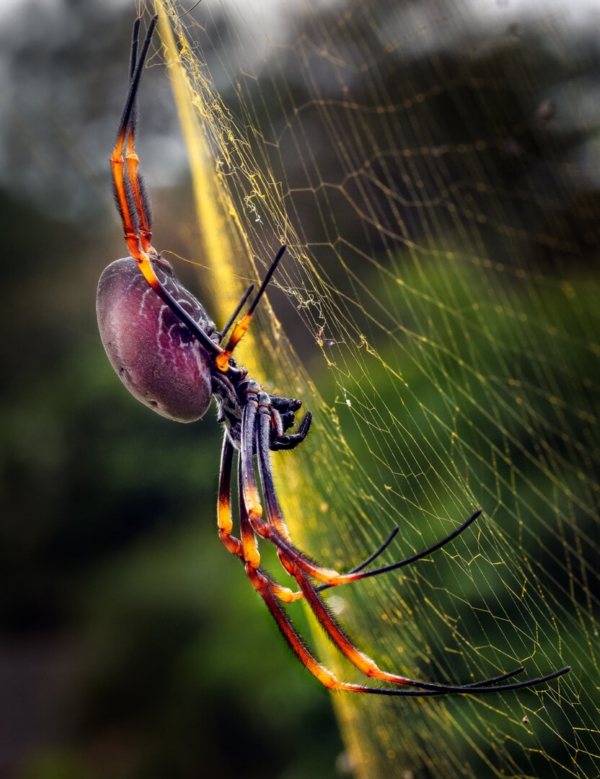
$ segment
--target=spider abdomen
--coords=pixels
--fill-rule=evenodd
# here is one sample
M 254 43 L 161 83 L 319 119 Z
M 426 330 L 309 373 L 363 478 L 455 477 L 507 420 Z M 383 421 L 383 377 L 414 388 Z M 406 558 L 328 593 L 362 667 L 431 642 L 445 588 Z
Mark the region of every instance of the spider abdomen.
M 112 262 L 100 276 L 97 293 L 97 315 L 101 339 L 110 362 L 124 384 L 135 397 L 150 408 L 165 417 L 182 422 L 192 422 L 203 416 L 210 404 L 212 393 L 210 356 L 190 331 L 148 285 L 133 258 L 129 257 Z M 152 263 L 162 284 L 210 337 L 215 331 L 215 326 L 198 300 L 179 283 L 167 262 L 159 258 Z

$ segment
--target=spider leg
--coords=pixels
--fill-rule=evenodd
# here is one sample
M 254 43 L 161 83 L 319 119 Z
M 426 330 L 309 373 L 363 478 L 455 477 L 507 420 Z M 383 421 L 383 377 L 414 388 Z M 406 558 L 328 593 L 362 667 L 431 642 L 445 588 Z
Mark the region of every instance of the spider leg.
M 137 120 L 137 110 L 135 96 L 127 126 L 127 145 L 125 157 L 127 172 L 137 216 L 140 243 L 142 250 L 146 252 L 152 250 L 151 241 L 152 236 L 151 227 L 151 211 L 143 180 L 139 171 L 139 159 L 135 151 L 135 132 Z M 130 84 L 135 75 L 137 64 L 137 55 L 139 31 L 141 19 L 135 19 L 133 30 L 130 63 Z
M 246 566 L 246 571 L 250 567 L 254 569 L 258 569 L 260 562 L 260 555 L 256 536 L 253 528 L 249 520 L 244 497 L 239 498 L 240 508 L 240 531 L 242 542 L 243 559 Z M 238 496 L 244 496 L 244 477 L 243 477 L 245 458 L 241 450 L 238 459 Z M 250 463 L 252 468 L 252 459 Z
M 378 667 L 374 660 L 359 650 L 328 609 L 304 573 L 296 566 L 292 566 L 293 573 L 312 610 L 319 622 L 333 642 L 350 661 L 354 665 L 369 678 L 394 684 L 401 684 L 428 690 L 436 690 L 452 693 L 462 692 L 466 690 L 471 690 L 473 694 L 479 694 L 483 689 L 486 693 L 489 686 L 516 675 L 525 669 L 520 667 L 500 676 L 482 680 L 478 682 L 465 685 L 450 685 L 420 681 L 383 671 Z M 539 684 L 555 676 L 551 674 L 547 677 L 525 680 L 514 685 L 504 685 L 503 690 L 507 687 L 513 689 Z
M 282 245 L 275 258 L 270 266 L 255 298 L 248 311 L 245 315 L 235 326 L 232 334 L 223 352 L 217 357 L 216 362 L 217 367 L 223 372 L 227 371 L 230 357 L 231 358 L 233 351 L 248 329 L 252 316 L 266 289 L 286 249 L 286 245 Z
M 522 667 L 502 675 L 467 685 L 447 685 L 425 682 L 382 671 L 374 660 L 359 650 L 330 612 L 300 565 L 280 546 L 278 552 L 283 566 L 296 580 L 318 621 L 338 648 L 352 663 L 368 677 L 395 684 L 400 684 L 449 693 L 456 693 L 470 690 L 475 694 L 487 692 L 490 688 L 486 686 L 496 684 L 521 672 Z M 289 536 L 278 502 L 273 481 L 268 444 L 270 430 L 269 397 L 261 391 L 256 398 L 248 396 L 248 403 L 244 411 L 244 420 L 242 432 L 242 446 L 247 454 L 241 465 L 242 474 L 240 479 L 241 513 L 247 513 L 250 525 L 259 532 L 247 504 L 246 495 L 250 495 L 251 506 L 258 498 L 253 469 L 251 474 L 242 472 L 248 467 L 248 456 L 254 451 L 248 441 L 251 431 L 255 429 L 255 445 L 258 456 L 259 470 L 269 525 L 287 540 Z M 548 676 L 504 686 L 513 689 L 540 683 L 555 675 Z
M 284 435 L 284 424 L 282 416 L 279 411 L 274 408 L 271 408 L 271 428 L 272 434 L 274 431 L 275 439 L 276 440 Z
M 247 575 L 254 588 L 262 597 L 280 630 L 292 650 L 308 670 L 314 676 L 328 689 L 356 692 L 367 691 L 361 685 L 351 685 L 338 681 L 336 677 L 316 660 L 304 642 L 300 635 L 293 626 L 287 614 L 279 604 L 272 591 L 270 583 L 266 576 L 259 571 L 247 565 L 246 570 Z
M 296 433 L 287 435 L 279 435 L 275 440 L 270 443 L 270 450 L 288 450 L 294 448 L 304 441 L 309 432 L 312 421 L 312 416 L 311 412 L 306 412 L 300 423 Z
M 253 531 L 248 519 L 245 504 L 241 504 L 240 513 L 240 526 L 244 544 L 231 535 L 233 525 L 231 514 L 230 490 L 233 455 L 233 447 L 225 433 L 223 444 L 220 472 L 218 507 L 218 519 L 219 537 L 229 551 L 244 560 L 250 559 L 257 568 L 260 558 Z M 271 591 L 278 599 L 289 603 L 305 597 L 302 591 L 292 591 L 271 580 Z M 384 544 L 365 561 L 361 565 L 365 565 L 381 553 L 391 541 L 397 532 L 397 527 Z M 240 481 L 240 495 L 244 487 L 241 482 L 242 462 L 251 457 L 251 449 L 247 447 L 245 458 L 241 453 L 238 474 Z M 268 447 L 269 421 L 267 416 L 261 415 L 261 421 Z M 284 525 L 279 528 L 281 532 L 287 535 L 287 529 Z
M 125 233 L 125 237 L 130 253 L 138 262 L 142 270 L 146 265 L 150 266 L 149 259 L 141 246 L 140 239 L 137 229 L 137 221 L 131 211 L 128 189 L 125 178 L 125 168 L 124 149 L 128 134 L 130 134 L 132 116 L 134 112 L 136 97 L 143 69 L 154 30 L 159 19 L 156 15 L 151 21 L 146 34 L 137 63 L 133 69 L 133 61 L 137 52 L 138 45 L 139 19 L 134 25 L 132 43 L 132 51 L 130 67 L 133 71 L 130 77 L 130 84 L 117 135 L 116 143 L 110 158 L 115 194 Z M 150 279 L 144 274 L 150 284 Z M 151 275 L 155 277 L 153 270 Z
M 245 564 L 246 572 L 250 579 L 250 571 L 255 571 L 260 578 L 269 580 L 270 592 L 278 599 L 290 603 L 305 596 L 301 591 L 295 592 L 288 588 L 282 586 L 270 578 L 259 568 L 260 556 L 255 534 L 249 519 L 243 489 L 243 471 L 248 458 L 242 447 L 238 460 L 238 496 L 240 529 L 242 540 L 242 559 Z M 252 459 L 250 459 L 250 467 L 252 468 Z M 250 458 L 253 456 L 250 449 Z
M 368 557 L 361 563 L 350 570 L 348 573 L 354 573 L 363 569 L 381 555 L 396 536 L 399 531 L 399 526 L 396 526 L 391 532 L 386 540 Z M 322 587 L 317 587 L 317 591 L 321 591 L 321 589 L 328 589 L 327 585 Z
M 269 454 L 269 449 L 289 449 L 293 448 L 303 441 L 308 433 L 312 419 L 312 414 L 308 411 L 300 425 L 296 434 L 285 436 L 281 430 L 282 422 L 280 414 L 272 403 L 265 402 L 264 396 L 259 410 L 270 405 L 270 414 L 274 422 L 277 435 L 275 441 L 270 441 L 269 428 L 269 422 L 264 413 L 260 415 L 259 427 L 260 431 L 260 439 L 257 443 L 257 449 L 259 456 L 267 460 L 270 465 Z M 383 544 L 361 563 L 348 573 L 353 573 L 361 570 L 382 554 L 400 530 L 396 527 Z M 284 446 L 276 446 L 281 439 L 288 439 L 289 443 Z M 287 527 L 282 535 L 289 538 Z
M 241 541 L 232 535 L 233 525 L 231 513 L 231 477 L 233 457 L 233 447 L 225 433 L 223 443 L 220 470 L 218 497 L 218 530 L 220 539 L 229 552 L 241 558 L 243 557 Z
M 261 478 L 264 478 L 263 492 L 270 522 L 265 522 L 262 518 L 262 509 L 252 466 L 253 437 L 255 421 L 260 402 L 261 416 L 269 414 L 269 396 L 253 387 L 247 387 L 247 400 L 243 411 L 242 434 L 242 452 L 246 451 L 246 467 L 242 466 L 244 477 L 244 495 L 247 502 L 250 523 L 257 534 L 273 543 L 283 555 L 307 574 L 330 587 L 338 586 L 371 577 L 400 568 L 440 548 L 466 530 L 483 512 L 480 508 L 470 518 L 444 539 L 426 550 L 402 561 L 368 571 L 358 570 L 344 574 L 317 565 L 293 545 L 290 539 L 276 495 L 273 481 L 267 432 L 261 433 L 257 440 L 257 450 L 259 455 Z M 268 422 L 261 422 L 261 430 L 268 430 Z
M 254 288 L 254 284 L 250 284 L 246 290 L 233 312 L 220 332 L 217 334 L 219 338 L 219 343 L 222 341 L 224 336 L 230 328 L 243 307 Z
M 288 529 L 284 521 L 276 496 L 270 464 L 270 449 L 274 445 L 270 440 L 270 416 L 278 413 L 271 405 L 268 394 L 261 392 L 258 396 L 258 426 L 255 447 L 259 462 L 259 471 L 265 501 L 272 497 L 274 510 L 268 511 L 269 521 L 282 537 L 291 543 Z M 399 529 L 397 526 L 384 543 L 352 571 L 359 571 L 379 556 L 393 540 Z M 296 435 L 302 440 L 306 437 L 313 416 L 308 411 L 299 427 L 299 431 Z M 250 437 L 250 425 L 249 423 L 245 434 Z M 246 450 L 249 456 L 251 446 L 247 445 Z
M 214 343 L 189 314 L 164 288 L 157 276 L 147 252 L 143 247 L 148 236 L 143 239 L 138 231 L 138 221 L 142 230 L 145 224 L 149 228 L 149 217 L 143 206 L 143 190 L 140 185 L 138 193 L 141 206 L 137 204 L 138 198 L 135 194 L 133 181 L 139 182 L 135 160 L 129 174 L 129 186 L 126 180 L 124 150 L 132 129 L 131 121 L 141 77 L 152 37 L 159 17 L 154 15 L 147 30 L 133 74 L 130 80 L 129 88 L 117 134 L 117 139 L 110 158 L 115 196 L 124 227 L 125 239 L 131 255 L 137 262 L 141 272 L 148 283 L 163 301 L 190 330 L 212 357 L 216 357 L 224 351 Z M 135 24 L 132 45 L 132 62 L 137 51 L 137 30 L 140 25 Z M 136 216 L 132 212 L 130 200 L 134 201 L 139 212 Z
M 367 578 L 377 576 L 384 573 L 404 567 L 418 560 L 428 556 L 444 546 L 466 530 L 482 513 L 482 509 L 477 509 L 464 523 L 443 539 L 425 550 L 401 561 L 384 566 L 365 572 L 361 578 Z M 338 585 L 330 584 L 325 584 L 318 587 L 318 591 L 322 591 Z M 360 571 L 366 565 L 364 564 L 355 568 L 348 572 L 350 574 Z M 339 584 L 344 584 L 344 581 Z
M 270 428 L 268 412 L 270 405 L 263 392 L 259 396 L 259 419 L 256 443 L 256 450 L 258 455 L 261 484 L 266 501 L 271 499 L 273 504 L 269 516 L 270 520 L 283 537 L 289 540 L 289 532 L 283 520 L 283 514 L 279 506 L 273 480 L 269 450 L 273 445 L 270 441 Z M 362 570 L 386 550 L 396 536 L 400 528 L 396 526 L 385 541 L 368 557 L 347 573 L 355 573 Z M 300 428 L 306 427 L 299 435 L 304 439 L 308 431 L 312 417 L 308 411 L 309 420 L 306 424 L 303 419 Z M 271 414 L 278 414 L 277 409 L 270 408 Z
M 492 677 L 486 680 L 466 685 L 463 686 L 467 687 L 478 687 L 484 685 L 488 685 L 497 683 L 516 676 L 521 673 L 525 670 L 525 666 L 520 666 L 510 671 L 496 677 Z
M 231 510 L 231 479 L 234 449 L 226 433 L 223 444 L 220 470 L 217 513 L 218 521 L 219 538 L 230 553 L 234 554 L 246 563 L 243 542 L 232 535 L 233 524 Z M 246 550 L 250 549 L 250 558 L 254 557 L 254 562 L 260 559 L 253 532 L 249 524 L 245 511 L 240 511 L 240 527 L 242 535 L 246 543 Z M 277 598 L 285 602 L 291 603 L 304 597 L 302 591 L 294 591 L 280 585 L 275 581 L 271 581 L 271 589 Z
M 571 668 L 565 668 L 548 676 L 526 682 L 494 687 L 480 687 L 468 685 L 463 687 L 444 689 L 397 689 L 369 687 L 339 681 L 335 675 L 318 662 L 294 627 L 290 619 L 273 594 L 270 581 L 261 570 L 247 566 L 246 570 L 248 577 L 256 591 L 260 594 L 290 647 L 309 672 L 314 676 L 327 688 L 333 691 L 337 691 L 403 697 L 427 697 L 451 694 L 488 694 L 526 687 L 544 682 L 568 672 Z M 514 675 L 521 670 L 517 670 L 495 678 L 489 682 L 495 682 Z

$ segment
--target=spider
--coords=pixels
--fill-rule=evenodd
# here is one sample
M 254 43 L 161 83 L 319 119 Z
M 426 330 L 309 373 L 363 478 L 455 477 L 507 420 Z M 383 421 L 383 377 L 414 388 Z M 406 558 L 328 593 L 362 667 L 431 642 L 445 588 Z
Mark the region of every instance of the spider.
M 367 567 L 383 553 L 398 532 L 397 526 L 383 544 L 359 565 L 344 574 L 314 563 L 294 545 L 285 523 L 274 486 L 270 453 L 295 448 L 307 438 L 313 416 L 307 411 L 293 433 L 295 417 L 302 401 L 266 392 L 232 356 L 287 247 L 281 246 L 245 315 L 237 319 L 254 290 L 251 284 L 223 328 L 218 330 L 199 301 L 179 283 L 169 263 L 152 246 L 151 214 L 135 151 L 136 99 L 141 77 L 158 17 L 151 20 L 142 44 L 139 49 L 140 18 L 134 22 L 129 73 L 129 88 L 110 162 L 115 193 L 130 255 L 109 265 L 101 275 L 97 295 L 97 313 L 101 338 L 109 360 L 124 384 L 136 398 L 161 415 L 180 422 L 193 422 L 204 415 L 214 397 L 224 431 L 218 493 L 218 534 L 227 551 L 239 558 L 253 587 L 259 593 L 296 656 L 323 685 L 332 690 L 379 695 L 423 697 L 450 694 L 486 694 L 538 685 L 569 672 L 568 666 L 545 676 L 503 684 L 523 671 L 523 667 L 472 684 L 454 685 L 417 680 L 379 669 L 375 661 L 359 650 L 326 606 L 321 591 L 394 571 L 429 555 L 462 534 L 483 512 L 479 509 L 448 536 L 427 549 L 404 560 L 374 568 Z M 344 682 L 319 663 L 293 625 L 282 605 L 303 597 L 334 644 L 366 677 L 391 686 L 370 686 Z M 298 584 L 296 592 L 281 585 L 260 567 L 259 538 L 275 545 L 282 567 Z M 237 459 L 239 538 L 234 535 L 230 492 L 235 455 Z M 263 501 L 253 469 L 256 458 Z

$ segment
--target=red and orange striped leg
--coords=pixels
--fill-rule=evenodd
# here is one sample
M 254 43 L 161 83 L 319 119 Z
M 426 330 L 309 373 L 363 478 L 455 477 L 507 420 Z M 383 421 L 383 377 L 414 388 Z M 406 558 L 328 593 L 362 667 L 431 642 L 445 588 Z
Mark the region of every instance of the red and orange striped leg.
M 126 137 L 126 128 L 122 127 L 119 132 L 116 143 L 110 158 L 115 193 L 124 228 L 125 238 L 130 253 L 140 264 L 148 258 L 141 249 L 137 230 L 130 209 L 125 180 L 123 151 Z
M 240 524 L 240 531 L 242 546 L 243 558 L 246 564 L 254 569 L 258 568 L 260 564 L 260 554 L 256 537 L 248 516 L 246 505 L 242 496 L 239 502 Z M 241 459 L 241 453 L 239 456 L 240 460 L 238 463 L 238 495 L 243 496 L 243 481 Z
M 268 576 L 270 589 L 273 594 L 280 601 L 286 603 L 292 603 L 305 597 L 302 591 L 294 591 L 289 588 L 284 587 L 274 580 L 269 577 Z M 265 575 L 263 570 L 259 569 L 263 575 Z
M 290 569 L 312 610 L 321 625 L 334 643 L 353 665 L 368 677 L 396 684 L 405 684 L 412 685 L 420 683 L 402 676 L 385 672 L 378 667 L 374 660 L 359 650 L 327 608 L 322 600 L 303 572 L 296 565 L 291 564 Z
M 243 559 L 242 545 L 241 541 L 232 535 L 233 525 L 231 507 L 231 479 L 233 456 L 233 447 L 225 433 L 223 442 L 220 471 L 218 498 L 218 526 L 219 538 L 229 552 Z
M 284 532 L 289 537 L 275 492 L 270 465 L 268 447 L 270 418 L 268 414 L 268 396 L 262 392 L 257 382 L 249 382 L 246 392 L 246 401 L 243 408 L 241 430 L 239 473 L 240 521 L 242 532 L 242 544 L 246 532 L 248 548 L 251 553 L 250 543 L 256 544 L 254 533 L 276 544 L 282 564 L 291 576 L 296 576 L 295 564 L 300 565 L 300 560 L 309 567 L 330 576 L 323 580 L 328 582 L 341 576 L 335 571 L 320 568 L 305 558 L 289 541 L 282 538 L 279 532 Z M 262 519 L 263 510 L 254 475 L 253 458 L 255 440 L 259 459 L 259 471 L 267 507 L 268 523 Z M 260 418 L 256 435 L 255 430 L 259 410 Z M 254 568 L 258 567 L 260 556 Z M 244 554 L 246 560 L 246 546 Z
M 260 536 L 267 538 L 267 531 L 262 527 L 267 525 L 262 519 L 263 510 L 255 479 L 253 461 L 254 431 L 258 407 L 258 395 L 260 391 L 260 387 L 257 382 L 248 381 L 245 390 L 245 401 L 243 405 L 240 440 L 239 466 L 241 503 L 244 507 L 253 530 Z
M 257 383 L 246 388 L 246 401 L 243 408 L 240 450 L 240 489 L 250 525 L 257 535 L 272 542 L 283 553 L 280 558 L 285 568 L 285 560 L 291 560 L 312 576 L 328 584 L 337 584 L 339 579 L 344 577 L 334 570 L 324 569 L 308 560 L 293 545 L 290 541 L 283 538 L 277 528 L 282 526 L 287 531 L 275 492 L 269 457 L 264 451 L 264 437 L 262 447 L 260 433 L 255 437 L 259 454 L 259 469 L 270 523 L 263 521 L 263 511 L 256 483 L 253 464 L 254 437 L 259 394 L 264 396 Z M 346 576 L 356 576 L 361 574 L 351 574 Z
M 130 187 L 136 213 L 140 244 L 143 251 L 156 253 L 151 244 L 150 212 L 142 178 L 139 172 L 139 159 L 135 151 L 135 137 L 137 108 L 135 102 L 132 107 L 127 129 L 127 145 L 125 159 Z M 134 23 L 132 37 L 130 64 L 130 82 L 134 78 L 137 65 L 137 55 L 140 23 L 142 19 L 138 18 Z
M 264 499 L 267 505 L 267 520 L 286 541 L 291 543 L 288 529 L 279 506 L 273 483 L 270 461 L 270 447 L 271 425 L 269 415 L 274 416 L 276 426 L 278 417 L 281 425 L 279 414 L 270 405 L 269 395 L 261 392 L 258 396 L 259 406 L 259 415 L 258 430 L 255 435 L 255 444 L 259 465 L 259 472 Z M 360 571 L 382 554 L 398 533 L 399 528 L 395 527 L 386 540 L 370 555 L 362 562 L 350 571 L 350 573 Z M 277 551 L 283 566 L 287 569 L 288 561 L 281 549 Z M 330 585 L 322 585 L 324 589 Z
M 271 525 L 263 520 L 263 510 L 254 474 L 253 459 L 255 440 L 259 456 L 259 469 L 262 479 L 264 454 L 260 453 L 261 432 L 255 433 L 255 429 L 259 407 L 259 397 L 263 402 L 259 429 L 270 423 L 264 412 L 264 399 L 268 397 L 256 382 L 249 381 L 245 391 L 246 399 L 243 407 L 240 442 L 240 491 L 250 524 L 254 532 L 259 536 L 274 543 L 279 548 L 281 544 L 287 553 L 288 548 L 294 553 L 300 554 L 288 540 L 284 541 L 277 528 L 281 528 L 288 539 L 289 535 L 280 510 L 276 513 L 271 511 L 270 500 L 272 506 L 278 505 L 274 490 L 270 468 L 268 470 L 268 484 L 273 488 L 269 496 L 265 494 Z M 266 485 L 263 481 L 263 492 Z
M 365 571 L 362 564 L 346 574 L 341 574 L 333 569 L 328 569 L 318 565 L 310 560 L 290 542 L 283 539 L 274 527 L 276 513 L 269 519 L 270 525 L 259 518 L 250 516 L 257 534 L 274 543 L 283 556 L 294 563 L 307 574 L 317 580 L 324 583 L 319 590 L 335 587 L 377 576 L 401 568 L 427 556 L 448 543 L 469 527 L 483 512 L 479 509 L 460 526 L 440 542 L 417 554 L 398 562 Z M 271 503 L 275 506 L 276 498 L 272 498 Z M 277 503 L 278 512 L 281 516 L 281 511 Z M 376 555 L 380 553 L 378 549 Z
M 354 692 L 380 692 L 358 685 L 354 685 L 341 682 L 327 669 L 316 660 L 291 622 L 289 618 L 278 602 L 272 591 L 268 580 L 261 571 L 255 569 L 248 564 L 245 569 L 249 579 L 256 591 L 260 594 L 281 631 L 291 648 L 310 673 L 314 676 L 327 688 L 331 690 Z
M 243 545 L 243 550 L 242 559 L 244 559 L 246 566 L 246 573 L 249 570 L 258 571 L 264 580 L 268 581 L 271 593 L 279 600 L 283 602 L 290 603 L 305 597 L 301 591 L 295 592 L 288 588 L 281 586 L 259 568 L 256 562 L 260 562 L 260 557 L 256 543 L 256 539 L 248 518 L 248 515 L 242 493 L 241 484 L 241 466 L 238 467 L 238 486 L 240 526 Z M 244 555 L 256 556 L 254 562 L 245 560 Z
M 136 106 L 134 101 L 127 127 L 127 145 L 125 158 L 130 186 L 137 217 L 140 244 L 143 251 L 147 252 L 151 251 L 155 253 L 151 245 L 151 232 L 149 207 L 144 188 L 143 181 L 139 172 L 139 159 L 135 151 Z M 137 55 L 139 31 L 141 21 L 138 17 L 135 21 L 133 28 L 130 64 L 130 82 L 134 78 L 137 65 Z
M 125 157 L 127 167 L 128 175 L 138 219 L 139 229 L 139 238 L 141 247 L 144 252 L 150 251 L 156 253 L 151 244 L 152 233 L 149 221 L 147 200 L 143 190 L 143 183 L 139 171 L 139 158 L 135 150 L 134 128 L 132 127 L 129 133 L 127 143 L 127 151 Z
M 151 40 L 159 17 L 155 15 L 150 23 L 132 76 L 117 136 L 117 140 L 110 159 L 114 188 L 118 206 L 123 222 L 125 237 L 131 256 L 136 260 L 141 271 L 147 282 L 176 315 L 182 323 L 186 325 L 211 356 L 215 357 L 223 352 L 222 348 L 213 342 L 190 315 L 165 289 L 161 284 L 146 249 L 154 256 L 150 243 L 150 222 L 148 210 L 145 203 L 143 185 L 137 169 L 137 164 L 133 144 L 133 126 L 132 117 L 134 113 L 136 97 Z M 132 48 L 132 60 L 134 60 L 137 47 L 137 29 L 139 25 L 135 22 Z M 129 183 L 125 176 L 125 164 L 124 153 L 126 145 L 131 158 L 128 164 Z M 132 214 L 131 205 L 132 201 L 137 206 L 137 217 Z M 140 229 L 144 231 L 145 235 L 138 234 Z
M 244 546 L 241 541 L 232 535 L 233 525 L 231 507 L 231 479 L 234 448 L 225 433 L 223 444 L 221 461 L 218 500 L 218 530 L 220 539 L 229 552 L 237 556 L 245 563 Z M 250 557 L 258 553 L 254 534 L 249 523 L 243 502 L 240 502 L 240 528 L 246 543 L 246 550 L 250 549 Z M 294 591 L 279 584 L 269 578 L 270 587 L 275 597 L 284 602 L 290 603 L 305 597 L 301 591 Z
M 217 368 L 223 372 L 227 372 L 229 365 L 229 361 L 235 348 L 248 330 L 253 314 L 265 291 L 286 249 L 286 245 L 283 245 L 269 268 L 256 296 L 248 311 L 240 321 L 235 326 L 231 336 L 223 352 L 219 354 L 216 360 Z
M 130 82 L 130 86 L 120 123 L 116 143 L 110 158 L 110 162 L 116 199 L 123 223 L 126 242 L 131 255 L 137 262 L 147 282 L 156 290 L 160 289 L 160 284 L 145 250 L 141 245 L 137 222 L 132 215 L 125 176 L 125 166 L 124 151 L 130 126 L 131 117 L 134 109 L 136 96 L 152 36 L 158 20 L 156 15 L 151 21 L 145 37 L 137 64 Z M 134 42 L 132 46 L 132 51 L 137 48 L 136 26 L 134 28 Z

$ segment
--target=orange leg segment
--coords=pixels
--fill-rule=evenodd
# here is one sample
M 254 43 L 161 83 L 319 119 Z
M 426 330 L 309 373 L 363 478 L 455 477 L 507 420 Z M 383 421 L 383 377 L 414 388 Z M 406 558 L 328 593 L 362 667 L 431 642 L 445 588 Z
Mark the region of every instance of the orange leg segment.
M 240 530 L 242 542 L 243 558 L 246 564 L 246 569 L 251 568 L 257 570 L 260 564 L 260 555 L 257 542 L 249 517 L 245 499 L 241 498 L 239 503 L 240 515 Z M 243 478 L 243 467 L 240 462 L 238 469 L 238 492 L 240 496 L 244 495 Z
M 273 595 L 269 582 L 261 572 L 247 565 L 246 570 L 249 579 L 256 591 L 260 594 L 281 631 L 291 648 L 310 673 L 314 676 L 326 687 L 331 690 L 358 692 L 369 692 L 370 690 L 359 685 L 352 685 L 341 682 L 329 671 L 316 660 Z
M 232 535 L 233 525 L 231 510 L 231 478 L 233 455 L 233 447 L 225 434 L 223 442 L 220 470 L 220 474 L 218 498 L 218 530 L 220 539 L 229 552 L 243 559 L 242 546 L 241 541 Z
M 125 165 L 123 154 L 127 132 L 127 127 L 122 127 L 119 132 L 116 143 L 110 158 L 114 187 L 119 209 L 122 219 L 125 233 L 125 237 L 131 256 L 140 262 L 143 253 L 140 246 L 136 223 L 131 213 L 125 178 Z
M 226 372 L 229 366 L 229 361 L 235 348 L 247 331 L 251 321 L 253 314 L 267 287 L 286 249 L 284 244 L 280 249 L 268 270 L 259 290 L 249 310 L 244 316 L 235 326 L 232 334 L 223 352 L 218 355 L 215 362 L 218 369 L 223 372 Z
M 135 142 L 134 135 L 134 130 L 132 126 L 129 133 L 127 144 L 127 152 L 125 158 L 134 201 L 139 221 L 139 238 L 142 250 L 145 252 L 152 251 L 155 253 L 151 244 L 152 233 L 148 217 L 146 204 L 142 188 L 143 186 L 139 172 L 139 159 L 134 147 Z
M 154 17 L 150 24 L 143 43 L 141 53 L 130 80 L 130 88 L 123 112 L 115 146 L 110 158 L 115 194 L 123 223 L 126 242 L 131 255 L 137 262 L 146 280 L 152 288 L 158 291 L 160 284 L 138 232 L 138 226 L 147 223 L 142 202 L 141 189 L 137 172 L 137 165 L 133 159 L 129 177 L 132 188 L 132 199 L 138 211 L 135 218 L 131 211 L 128 187 L 125 177 L 125 164 L 124 153 L 126 141 L 130 150 L 134 155 L 131 121 L 135 106 L 135 100 L 145 62 L 153 33 L 159 17 Z M 139 25 L 134 26 L 134 39 L 132 45 L 132 60 L 137 49 L 137 32 Z M 139 192 L 139 202 L 135 192 Z
M 139 170 L 139 159 L 135 151 L 136 108 L 135 101 L 132 107 L 127 129 L 127 145 L 125 159 L 130 186 L 138 221 L 139 236 L 141 247 L 144 252 L 154 251 L 151 245 L 151 233 L 149 209 L 144 190 L 143 183 Z M 134 24 L 133 29 L 130 64 L 130 83 L 134 78 L 137 66 L 137 57 L 139 30 L 141 21 L 138 17 Z
M 372 658 L 360 651 L 337 622 L 303 572 L 296 566 L 292 566 L 292 571 L 314 614 L 331 639 L 340 650 L 350 661 L 357 668 L 368 677 L 396 684 L 413 684 L 413 681 L 402 676 L 385 672 L 380 669 Z
M 230 493 L 232 468 L 234 449 L 226 433 L 223 443 L 220 472 L 218 507 L 218 526 L 220 539 L 229 552 L 237 556 L 246 563 L 243 543 L 232 535 L 233 526 Z M 245 507 L 241 501 L 239 511 L 241 532 L 245 542 L 246 552 L 255 563 L 260 560 L 255 537 L 247 517 Z M 290 603 L 305 597 L 301 591 L 294 591 L 280 585 L 269 578 L 269 585 L 276 598 L 286 603 Z
M 137 33 L 139 26 L 136 21 L 132 46 L 132 75 L 116 141 L 110 160 L 115 193 L 124 228 L 126 242 L 131 256 L 137 261 L 139 268 L 147 282 L 176 315 L 190 330 L 211 356 L 215 357 L 223 352 L 222 348 L 213 342 L 190 315 L 163 287 L 153 267 L 151 260 L 156 258 L 156 253 L 150 245 L 150 221 L 144 195 L 143 183 L 138 171 L 138 161 L 134 146 L 134 119 L 136 97 L 153 33 L 158 20 L 156 15 L 151 21 L 142 45 L 140 55 L 134 68 L 135 57 L 137 50 Z M 132 207 L 136 208 L 136 213 L 132 213 Z M 124 176 L 127 168 L 128 177 Z

